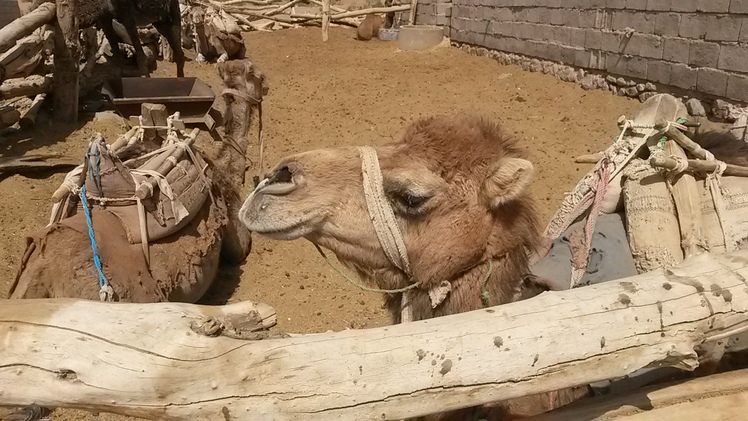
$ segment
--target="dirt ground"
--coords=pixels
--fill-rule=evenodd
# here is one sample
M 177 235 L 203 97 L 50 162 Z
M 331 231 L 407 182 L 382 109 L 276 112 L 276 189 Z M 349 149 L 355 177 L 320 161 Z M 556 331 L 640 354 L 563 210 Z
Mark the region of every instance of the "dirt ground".
M 478 113 L 502 121 L 508 132 L 520 137 L 532 150 L 532 159 L 539 171 L 533 188 L 548 219 L 568 192 L 591 166 L 572 163 L 575 156 L 605 149 L 617 134 L 616 119 L 623 114 L 632 116 L 640 102 L 601 91 L 585 91 L 575 84 L 561 82 L 548 75 L 524 72 L 515 66 L 502 66 L 487 58 L 469 56 L 456 48 L 444 47 L 425 52 L 399 52 L 395 43 L 379 41 L 363 42 L 353 40 L 354 28 L 332 28 L 329 42 L 322 44 L 319 27 L 266 33 L 245 33 L 249 59 L 268 77 L 270 89 L 263 106 L 266 149 L 266 169 L 287 154 L 326 146 L 371 144 L 379 146 L 399 136 L 410 121 L 423 116 L 467 112 Z M 378 294 L 361 291 L 334 273 L 308 241 L 279 242 L 255 237 L 251 254 L 243 267 L 223 270 L 224 275 L 203 301 L 216 304 L 246 300 L 263 301 L 278 310 L 280 329 L 293 332 L 312 332 L 381 326 L 389 323 Z M 49 218 L 51 194 L 63 180 L 63 174 L 31 178 L 17 175 L 0 180 L 0 276 L 0 291 L 6 292 L 22 254 L 24 233 L 43 227 Z M 87 136 L 99 130 L 111 141 L 125 129 L 114 119 L 96 119 L 84 114 L 77 127 L 47 126 L 25 136 L 29 139 L 0 139 L 0 156 L 13 156 L 25 153 L 55 153 L 81 160 L 85 152 Z M 185 75 L 200 77 L 219 93 L 221 88 L 214 65 L 187 62 Z M 56 411 L 56 420 L 124 419 L 103 414 L 98 417 L 74 411 Z M 160 62 L 156 76 L 175 75 L 174 64 Z M 257 147 L 252 140 L 251 157 L 256 163 Z M 213 142 L 206 134 L 198 142 Z M 248 180 L 258 171 L 251 167 Z

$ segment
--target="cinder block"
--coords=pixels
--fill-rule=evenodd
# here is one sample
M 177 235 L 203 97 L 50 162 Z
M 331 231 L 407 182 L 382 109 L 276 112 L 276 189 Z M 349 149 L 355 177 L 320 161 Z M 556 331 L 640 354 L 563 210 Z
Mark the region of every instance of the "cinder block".
M 556 12 L 563 15 L 565 19 L 564 24 L 569 27 L 580 28 L 580 12 L 576 10 L 563 9 Z
M 461 5 L 458 5 L 453 7 L 452 13 L 452 17 L 455 18 L 466 18 L 468 14 L 467 12 L 467 8 L 466 7 Z
M 699 14 L 688 14 L 682 16 L 679 34 L 682 37 L 696 39 L 704 38 L 706 34 L 706 27 L 707 15 Z
M 544 8 L 539 8 L 539 22 L 542 23 L 550 23 L 552 19 L 553 10 L 552 9 Z
M 728 78 L 728 73 L 719 70 L 707 68 L 698 68 L 697 89 L 698 91 L 717 96 L 724 97 L 726 94 Z
M 673 1 L 679 1 L 677 0 L 647 0 L 647 10 L 654 11 L 670 11 Z
M 647 6 L 647 1 L 649 0 L 626 0 L 626 4 L 625 7 L 626 9 L 637 10 L 646 10 Z
M 447 3 L 443 3 L 439 4 L 435 4 L 435 14 L 440 15 L 447 16 L 451 16 L 451 13 L 452 5 Z
M 552 36 L 552 40 L 559 43 L 568 45 L 571 44 L 571 28 L 563 26 L 552 26 L 551 29 Z
M 575 55 L 577 50 L 574 49 L 569 47 L 561 46 L 560 45 L 560 50 L 561 62 L 565 64 L 573 65 L 575 60 Z
M 622 33 L 604 31 L 600 33 L 602 34 L 601 48 L 603 51 L 619 53 L 621 50 L 622 42 L 624 38 Z
M 591 59 L 591 52 L 586 50 L 580 49 L 576 49 L 574 61 L 573 65 L 580 67 L 589 68 Z
M 446 16 L 440 15 L 434 15 L 435 19 L 435 23 L 433 24 L 440 26 L 449 26 L 450 24 L 451 18 Z
M 698 73 L 696 69 L 690 67 L 684 64 L 671 64 L 670 84 L 677 87 L 688 90 L 692 90 L 696 89 L 697 77 Z
M 731 16 L 708 16 L 706 26 L 706 40 L 721 41 L 728 41 L 733 42 L 738 41 L 740 33 L 742 18 Z
M 739 36 L 739 41 L 744 43 L 748 43 L 748 18 L 744 18 L 742 22 L 741 29 L 740 38 Z
M 555 61 L 559 61 L 560 59 L 560 49 L 558 45 L 556 44 L 547 44 L 547 54 L 546 59 L 548 60 Z
M 467 32 L 463 30 L 453 30 L 452 33 L 452 40 L 453 40 L 457 42 L 469 42 L 467 35 Z
M 585 30 L 578 28 L 569 28 L 570 34 L 570 40 L 569 44 L 576 47 L 580 47 L 585 48 Z
M 671 64 L 657 60 L 650 60 L 647 64 L 647 75 L 646 79 L 655 82 L 663 84 L 670 84 Z
M 671 11 L 680 12 L 695 12 L 697 9 L 698 0 L 673 0 L 671 7 Z
M 734 71 L 745 73 L 748 73 L 748 46 L 744 45 L 723 45 L 720 51 L 720 55 L 719 59 L 718 68 L 723 70 Z
M 512 20 L 516 21 L 527 22 L 538 22 L 537 13 L 532 13 L 536 11 L 533 9 L 521 9 L 513 12 Z
M 602 50 L 602 37 L 603 39 L 602 31 L 595 29 L 585 29 L 585 43 L 584 47 L 589 50 Z
M 627 63 L 625 75 L 628 76 L 643 79 L 645 79 L 647 74 L 647 68 L 648 60 L 637 57 L 630 57 Z
M 730 5 L 730 0 L 699 0 L 697 6 L 697 11 L 701 12 L 720 13 L 724 13 L 728 12 Z
M 716 68 L 720 57 L 720 45 L 716 43 L 697 41 L 692 41 L 690 47 L 688 64 L 699 67 L 707 67 Z
M 729 12 L 732 13 L 739 13 L 748 14 L 748 0 L 731 0 Z
M 578 26 L 581 28 L 594 28 L 595 26 L 596 12 L 589 10 L 580 10 L 579 13 L 579 21 Z M 624 12 L 616 12 L 619 13 L 626 13 Z
M 688 63 L 690 52 L 690 42 L 687 40 L 679 38 L 673 38 L 665 37 L 664 42 L 663 59 L 673 62 L 682 63 Z
M 730 74 L 728 78 L 726 94 L 727 98 L 744 102 L 748 102 L 748 76 Z
M 580 6 L 579 4 L 579 0 L 560 0 L 559 5 L 559 7 L 569 9 L 575 8 L 579 8 Z
M 638 32 L 651 34 L 654 33 L 655 21 L 655 14 L 651 13 L 633 12 L 628 11 L 620 12 L 616 11 L 613 16 L 612 29 L 622 31 L 631 28 Z
M 645 34 L 634 33 L 627 41 L 624 38 L 623 47 L 623 53 L 642 57 L 651 58 L 662 59 L 663 55 L 663 45 L 662 38 L 658 36 Z
M 500 21 L 508 21 L 513 20 L 513 14 L 511 9 L 507 8 L 497 8 L 496 11 L 496 19 Z
M 625 70 L 628 59 L 627 57 L 618 54 L 612 53 L 606 53 L 606 71 L 618 75 L 623 75 L 625 72 Z
M 607 2 L 606 0 L 604 7 L 608 9 L 624 9 L 626 5 L 626 0 L 608 0 Z
M 554 25 L 564 25 L 564 24 L 566 20 L 565 16 L 562 12 L 558 10 L 546 9 L 547 10 L 553 10 L 550 14 L 551 17 L 550 22 L 546 22 L 546 23 L 550 23 Z
M 678 36 L 680 27 L 681 18 L 681 14 L 677 13 L 657 13 L 655 20 L 655 27 L 654 32 L 656 35 L 669 36 Z

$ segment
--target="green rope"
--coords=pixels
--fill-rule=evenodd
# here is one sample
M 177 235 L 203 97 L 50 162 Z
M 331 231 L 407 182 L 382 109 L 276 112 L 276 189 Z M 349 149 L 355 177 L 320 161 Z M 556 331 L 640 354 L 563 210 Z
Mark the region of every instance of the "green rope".
M 481 298 L 484 307 L 490 307 L 490 296 L 486 287 L 486 285 L 492 273 L 492 260 L 488 258 L 489 268 L 486 277 L 482 285 L 482 289 Z
M 658 143 L 656 147 L 656 150 L 664 151 L 665 149 L 665 144 L 667 139 L 667 135 L 663 135 L 658 141 Z M 679 124 L 683 124 L 689 121 L 688 120 L 687 118 L 680 118 L 675 121 Z
M 420 284 L 420 281 L 403 288 L 391 290 L 386 290 L 367 287 L 356 282 L 350 278 L 335 266 L 327 257 L 318 245 L 314 244 L 315 247 L 325 260 L 328 264 L 331 267 L 343 277 L 351 283 L 366 291 L 372 292 L 389 293 L 398 293 L 407 291 L 416 287 Z
M 354 285 L 366 291 L 384 293 L 399 293 L 407 291 L 416 287 L 420 284 L 420 281 L 414 283 L 406 287 L 398 289 L 386 290 L 368 287 L 354 281 L 334 265 L 329 259 L 318 245 L 314 243 L 314 246 L 331 268 L 333 269 L 345 279 Z M 486 287 L 487 283 L 491 276 L 493 267 L 491 259 L 488 259 L 489 269 L 482 284 L 481 300 L 485 307 L 490 307 L 490 296 Z

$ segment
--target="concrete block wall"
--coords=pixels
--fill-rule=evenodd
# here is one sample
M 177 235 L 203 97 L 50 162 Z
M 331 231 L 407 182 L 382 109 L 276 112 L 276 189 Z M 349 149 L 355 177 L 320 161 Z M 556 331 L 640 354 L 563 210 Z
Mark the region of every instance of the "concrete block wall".
M 452 41 L 569 65 L 593 71 L 661 84 L 704 95 L 708 98 L 724 98 L 748 104 L 748 0 L 452 0 L 451 4 L 439 0 L 419 0 L 416 23 L 433 25 L 449 20 L 449 35 Z

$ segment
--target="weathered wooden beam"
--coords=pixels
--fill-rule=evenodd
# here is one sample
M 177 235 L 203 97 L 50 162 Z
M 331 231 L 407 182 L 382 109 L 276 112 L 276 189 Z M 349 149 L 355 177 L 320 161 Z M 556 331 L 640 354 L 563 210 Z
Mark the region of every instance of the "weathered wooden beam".
M 584 421 L 588 420 L 629 421 L 700 420 L 732 420 L 743 419 L 748 411 L 748 368 L 709 376 L 646 387 L 633 392 L 619 395 L 602 396 L 571 404 L 566 407 L 537 416 L 523 419 L 525 421 Z
M 386 327 L 250 341 L 238 335 L 210 337 L 198 333 L 207 315 L 226 319 L 247 312 L 246 303 L 217 307 L 170 303 L 148 304 L 105 303 L 79 300 L 7 300 L 0 303 L 0 362 L 0 384 L 13 385 L 0 393 L 0 406 L 38 405 L 112 412 L 144 418 L 168 420 L 218 420 L 247 418 L 281 420 L 375 419 L 397 420 L 621 377 L 645 367 L 668 366 L 692 371 L 699 363 L 694 348 L 706 342 L 723 340 L 748 328 L 748 250 L 720 255 L 701 254 L 684 261 L 677 267 L 572 290 L 545 293 L 524 301 L 466 313 Z
M 5 80 L 0 86 L 0 99 L 9 99 L 21 96 L 35 96 L 39 94 L 48 92 L 52 86 L 53 80 L 52 75 L 40 76 L 42 75 L 32 75 L 25 78 L 18 78 Z
M 56 9 L 55 3 L 43 3 L 34 10 L 29 13 L 18 18 L 4 27 L 0 29 L 0 53 L 3 53 L 13 47 L 18 40 L 31 34 L 38 28 L 51 21 L 55 17 Z

